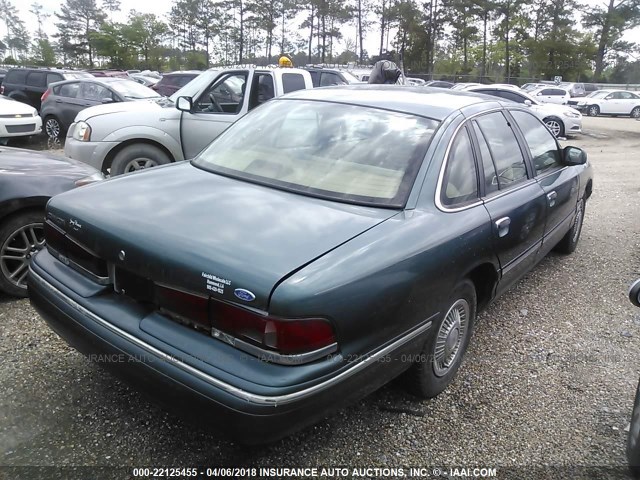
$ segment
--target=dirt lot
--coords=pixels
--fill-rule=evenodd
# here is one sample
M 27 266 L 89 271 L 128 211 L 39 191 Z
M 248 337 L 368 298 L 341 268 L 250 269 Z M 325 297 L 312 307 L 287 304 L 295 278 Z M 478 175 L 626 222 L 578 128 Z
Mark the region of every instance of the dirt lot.
M 498 467 L 498 478 L 542 478 L 543 466 L 558 479 L 562 471 L 574 478 L 614 478 L 624 476 L 626 429 L 640 372 L 640 310 L 634 309 L 625 297 L 629 283 L 640 275 L 640 155 L 640 122 L 623 118 L 584 118 L 585 134 L 562 143 L 585 147 L 595 170 L 594 196 L 589 200 L 581 243 L 572 256 L 552 255 L 482 314 L 464 364 L 451 388 L 432 401 L 415 400 L 394 383 L 316 426 L 270 446 L 247 449 L 164 412 L 65 345 L 34 312 L 27 301 L 0 297 L 0 393 L 0 465 L 182 466 L 227 464 L 234 466 L 475 466 Z M 569 470 L 569 465 L 603 468 Z M 111 476 L 122 479 L 122 472 Z

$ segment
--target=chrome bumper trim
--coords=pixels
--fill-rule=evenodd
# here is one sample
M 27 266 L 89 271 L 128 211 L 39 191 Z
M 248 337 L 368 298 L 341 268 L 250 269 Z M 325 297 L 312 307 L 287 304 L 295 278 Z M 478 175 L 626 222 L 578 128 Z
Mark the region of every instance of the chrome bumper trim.
M 226 383 L 199 370 L 164 352 L 117 327 L 87 309 L 52 285 L 30 268 L 29 273 L 30 280 L 34 281 L 51 293 L 56 295 L 81 314 L 87 317 L 116 334 L 136 345 L 161 358 L 170 364 L 228 393 L 251 403 L 274 406 L 291 403 L 322 391 L 341 381 L 354 375 L 373 363 L 377 361 L 429 329 L 432 324 L 432 320 L 437 314 L 432 316 L 416 328 L 386 347 L 362 359 L 346 370 L 335 376 L 316 385 L 289 394 L 269 396 L 255 394 Z

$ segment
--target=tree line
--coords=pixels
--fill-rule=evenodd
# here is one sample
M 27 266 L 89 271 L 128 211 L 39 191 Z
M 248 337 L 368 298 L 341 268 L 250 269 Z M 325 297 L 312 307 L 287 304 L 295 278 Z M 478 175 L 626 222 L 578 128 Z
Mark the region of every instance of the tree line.
M 29 9 L 31 33 L 11 0 L 0 0 L 0 16 L 7 33 L 0 47 L 5 63 L 74 67 L 146 68 L 154 70 L 204 69 L 210 66 L 246 63 L 273 64 L 282 53 L 290 54 L 295 64 L 318 63 L 347 63 L 370 64 L 381 58 L 389 58 L 401 63 L 407 72 L 457 80 L 511 81 L 559 76 L 572 81 L 609 81 L 615 83 L 640 83 L 640 51 L 637 44 L 623 40 L 624 33 L 640 25 L 640 0 L 607 0 L 600 5 L 588 7 L 574 0 L 174 0 L 170 12 L 163 16 L 130 10 L 126 22 L 116 22 L 113 16 L 122 9 L 119 0 L 65 0 L 53 15 L 45 13 L 40 3 L 34 2 Z M 376 39 L 374 52 L 364 49 L 364 37 Z M 42 25 L 54 23 L 56 31 L 49 37 Z

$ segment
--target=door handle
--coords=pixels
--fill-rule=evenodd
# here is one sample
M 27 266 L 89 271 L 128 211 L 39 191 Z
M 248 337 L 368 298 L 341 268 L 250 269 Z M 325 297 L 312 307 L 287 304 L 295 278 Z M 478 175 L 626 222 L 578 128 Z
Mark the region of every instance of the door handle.
M 547 194 L 548 203 L 549 207 L 551 207 L 555 206 L 557 197 L 557 193 L 554 191 L 551 192 Z
M 495 222 L 495 224 L 497 228 L 497 233 L 500 238 L 504 237 L 509 233 L 509 229 L 511 221 L 512 220 L 508 217 L 503 217 Z
M 55 103 L 61 103 L 63 102 L 59 99 L 57 99 L 56 98 Z

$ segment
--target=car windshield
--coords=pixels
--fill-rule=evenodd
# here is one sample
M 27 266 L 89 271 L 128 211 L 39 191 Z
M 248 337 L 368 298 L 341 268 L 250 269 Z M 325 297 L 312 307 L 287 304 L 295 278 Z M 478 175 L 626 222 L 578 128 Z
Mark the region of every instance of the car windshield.
M 143 85 L 132 80 L 124 80 L 120 81 L 115 81 L 110 83 L 110 86 L 119 94 L 125 98 L 132 99 L 153 98 L 161 96 L 158 93 Z
M 210 84 L 213 79 L 218 75 L 219 71 L 217 70 L 210 70 L 202 73 L 197 76 L 173 94 L 168 98 L 174 102 L 181 96 L 193 97 L 197 96 L 206 86 Z
M 603 98 L 607 96 L 610 92 L 606 91 L 594 91 L 587 95 L 586 96 L 586 97 L 593 98 Z
M 424 117 L 365 107 L 333 103 L 283 99 L 268 102 L 234 124 L 206 148 L 192 163 L 197 166 L 213 172 L 298 193 L 356 204 L 400 208 L 404 206 L 438 122 Z
M 356 76 L 351 73 L 347 71 L 341 71 L 342 74 L 344 78 L 348 84 L 358 83 L 362 83 L 363 82 L 356 77 Z

